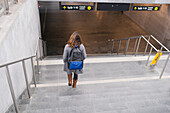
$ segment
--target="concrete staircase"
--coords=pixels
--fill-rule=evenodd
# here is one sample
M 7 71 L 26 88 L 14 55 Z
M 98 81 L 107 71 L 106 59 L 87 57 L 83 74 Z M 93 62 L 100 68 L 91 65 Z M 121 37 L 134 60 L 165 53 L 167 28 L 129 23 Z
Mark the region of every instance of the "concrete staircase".
M 159 75 L 163 65 L 165 61 L 166 56 L 162 56 L 157 66 L 158 67 L 146 67 L 145 64 L 147 57 L 141 56 L 134 57 L 130 56 L 124 57 L 115 57 L 106 55 L 108 56 L 92 56 L 87 58 L 85 62 L 84 68 L 84 72 L 81 76 L 80 74 L 78 84 L 76 90 L 71 87 L 67 86 L 67 76 L 63 69 L 63 65 L 61 57 L 56 56 L 52 57 L 48 57 L 41 62 L 41 74 L 39 77 L 39 83 L 37 89 L 31 84 L 31 90 L 32 98 L 29 100 L 26 94 L 21 96 L 18 102 L 19 106 L 20 113 L 170 113 L 170 72 L 169 68 L 170 64 L 169 62 L 168 65 L 162 78 L 163 79 L 159 79 Z M 150 58 L 153 59 L 154 55 Z M 10 111 L 12 113 L 15 111 Z

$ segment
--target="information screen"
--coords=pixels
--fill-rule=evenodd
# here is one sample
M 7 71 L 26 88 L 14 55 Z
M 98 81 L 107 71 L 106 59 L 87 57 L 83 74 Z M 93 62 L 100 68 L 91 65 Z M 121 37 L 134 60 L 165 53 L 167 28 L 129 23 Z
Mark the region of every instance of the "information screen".
M 97 10 L 106 11 L 128 11 L 130 6 L 130 4 L 128 3 L 98 3 L 97 6 Z

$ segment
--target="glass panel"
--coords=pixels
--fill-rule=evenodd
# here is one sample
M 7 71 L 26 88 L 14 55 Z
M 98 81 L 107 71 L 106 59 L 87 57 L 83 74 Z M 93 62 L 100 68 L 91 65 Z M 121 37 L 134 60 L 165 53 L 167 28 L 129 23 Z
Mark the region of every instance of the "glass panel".
M 3 0 L 0 0 L 0 11 L 3 7 Z

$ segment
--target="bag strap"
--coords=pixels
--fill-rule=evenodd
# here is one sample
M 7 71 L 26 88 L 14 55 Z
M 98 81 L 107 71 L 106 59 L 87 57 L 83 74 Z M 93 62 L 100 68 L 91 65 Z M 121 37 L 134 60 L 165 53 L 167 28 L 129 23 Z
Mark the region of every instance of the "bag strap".
M 72 48 L 70 52 L 69 58 L 70 57 L 71 57 L 72 52 L 74 48 Z
M 72 48 L 70 52 L 69 58 L 70 56 L 71 58 L 72 51 L 76 48 Z M 78 47 L 78 48 L 82 54 L 82 52 L 81 49 Z
M 82 58 L 81 58 L 83 62 L 83 53 L 81 49 L 79 47 L 78 49 L 80 50 Z
M 78 47 L 78 48 L 82 54 L 82 52 L 81 49 Z

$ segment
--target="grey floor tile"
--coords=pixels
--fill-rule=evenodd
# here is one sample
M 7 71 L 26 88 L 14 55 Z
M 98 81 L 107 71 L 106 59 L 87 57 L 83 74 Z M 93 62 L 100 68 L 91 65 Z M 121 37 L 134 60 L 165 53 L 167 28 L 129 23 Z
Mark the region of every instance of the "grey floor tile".
M 170 113 L 170 110 L 165 106 L 155 106 L 157 107 L 153 106 L 151 107 L 147 107 L 143 108 L 135 109 L 136 113 Z

